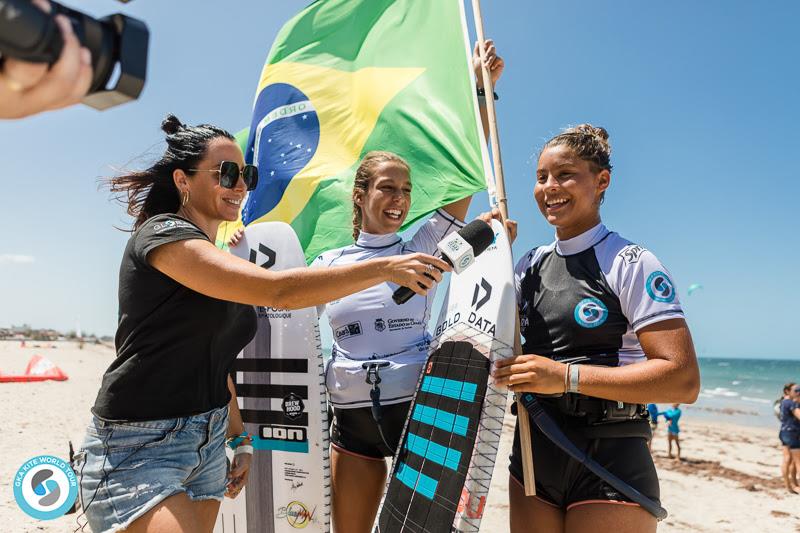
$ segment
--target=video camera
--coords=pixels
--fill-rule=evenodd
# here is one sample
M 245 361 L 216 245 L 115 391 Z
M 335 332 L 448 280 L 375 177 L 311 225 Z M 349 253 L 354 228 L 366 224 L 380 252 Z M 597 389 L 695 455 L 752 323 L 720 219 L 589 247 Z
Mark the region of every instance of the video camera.
M 63 39 L 54 18 L 61 13 L 69 19 L 80 42 L 91 52 L 93 76 L 92 85 L 82 102 L 100 111 L 138 98 L 145 84 L 149 35 L 148 27 L 142 21 L 120 14 L 114 14 L 98 19 L 51 1 L 52 13 L 46 13 L 28 0 L 0 0 L 0 54 L 28 62 L 52 64 L 58 60 L 63 46 Z

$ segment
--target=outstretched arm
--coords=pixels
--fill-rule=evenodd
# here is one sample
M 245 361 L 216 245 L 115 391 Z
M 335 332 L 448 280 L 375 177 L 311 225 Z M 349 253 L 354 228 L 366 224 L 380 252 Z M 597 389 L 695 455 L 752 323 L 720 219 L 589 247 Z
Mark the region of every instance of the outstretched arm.
M 446 272 L 452 269 L 444 261 L 425 254 L 414 254 L 374 259 L 350 265 L 316 269 L 298 268 L 279 271 L 271 271 L 217 249 L 212 243 L 199 239 L 189 239 L 160 245 L 148 254 L 147 259 L 151 266 L 192 290 L 214 298 L 246 304 L 291 309 L 305 308 L 335 300 L 383 282 L 390 281 L 410 288 L 420 295 L 424 293 L 442 278 L 436 267 Z

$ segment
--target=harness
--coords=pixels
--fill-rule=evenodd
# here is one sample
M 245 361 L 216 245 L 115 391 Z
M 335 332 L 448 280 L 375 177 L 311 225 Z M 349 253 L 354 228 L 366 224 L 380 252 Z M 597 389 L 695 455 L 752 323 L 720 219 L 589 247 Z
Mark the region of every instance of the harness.
M 655 502 L 627 483 L 617 477 L 573 444 L 560 428 L 544 410 L 536 396 L 531 393 L 524 393 L 519 397 L 532 420 L 542 432 L 546 436 L 563 451 L 622 494 L 646 510 L 660 521 L 667 517 L 667 511 Z M 615 430 L 614 437 L 628 436 L 619 431 L 626 426 L 636 426 L 641 425 L 647 428 L 647 424 L 623 424 L 614 429 L 612 422 L 617 422 L 642 418 L 638 413 L 638 404 L 623 404 L 619 407 L 619 403 L 585 397 L 575 400 L 565 399 L 566 405 L 573 405 L 575 416 L 588 416 L 587 412 L 580 409 L 594 409 L 604 417 L 593 425 L 588 426 L 590 433 L 593 428 L 611 428 Z M 637 411 L 631 416 L 630 411 L 634 408 L 625 406 L 637 406 Z M 608 403 L 617 404 L 609 409 Z M 589 403 L 585 400 L 594 400 Z M 616 417 L 613 421 L 610 417 Z M 603 438 L 598 436 L 594 438 Z

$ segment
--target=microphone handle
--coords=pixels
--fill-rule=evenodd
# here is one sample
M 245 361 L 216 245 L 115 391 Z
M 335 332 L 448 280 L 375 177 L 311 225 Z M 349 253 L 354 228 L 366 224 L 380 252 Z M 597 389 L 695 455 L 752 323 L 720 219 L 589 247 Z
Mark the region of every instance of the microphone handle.
M 399 305 L 406 303 L 409 300 L 416 294 L 413 290 L 407 287 L 403 286 L 397 289 L 393 294 L 392 298 L 395 303 Z M 452 266 L 452 263 L 448 257 L 444 255 L 440 257 L 446 262 Z M 433 277 L 426 273 L 424 275 L 431 279 L 435 279 Z M 422 289 L 426 288 L 421 284 L 417 283 Z M 437 267 L 433 267 L 440 271 L 439 272 L 443 273 L 443 271 Z

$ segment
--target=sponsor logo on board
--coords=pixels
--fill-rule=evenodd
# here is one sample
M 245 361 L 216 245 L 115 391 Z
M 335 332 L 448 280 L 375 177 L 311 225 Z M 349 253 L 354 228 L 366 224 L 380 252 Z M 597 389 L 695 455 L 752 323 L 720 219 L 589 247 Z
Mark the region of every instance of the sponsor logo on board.
M 491 297 L 492 291 L 492 286 L 486 279 L 482 278 L 479 284 L 476 284 L 473 295 L 472 303 L 472 307 L 475 307 L 476 311 L 481 309 L 480 308 L 488 302 Z M 479 298 L 481 293 L 481 289 L 483 289 L 484 295 Z
M 305 529 L 313 520 L 316 507 L 309 511 L 308 507 L 303 503 L 299 501 L 292 501 L 287 505 L 279 508 L 276 517 L 279 519 L 286 519 L 290 526 L 296 529 Z
M 292 311 L 287 309 L 283 309 L 265 306 L 256 306 L 257 318 L 281 319 L 288 319 L 292 318 Z
M 466 321 L 470 326 L 494 337 L 496 334 L 496 323 L 484 317 L 473 311 L 466 316 Z M 462 318 L 461 313 L 457 312 L 455 314 L 447 316 L 444 321 L 438 324 L 434 331 L 434 336 L 437 337 L 447 330 L 460 322 Z
M 32 458 L 19 467 L 13 479 L 13 493 L 17 504 L 27 515 L 40 520 L 50 520 L 62 516 L 72 509 L 78 496 L 78 483 L 76 475 L 67 461 L 50 455 L 41 455 Z
M 303 442 L 307 441 L 306 427 L 271 425 L 264 425 L 260 427 L 260 435 L 262 439 L 280 440 L 294 442 Z
M 474 497 L 466 487 L 464 487 L 460 497 L 457 512 L 471 519 L 478 519 L 482 518 L 486 502 L 486 496 Z
M 276 252 L 270 248 L 260 243 L 257 250 L 255 249 L 250 249 L 249 261 L 262 267 L 268 269 L 272 267 L 276 262 Z
M 304 408 L 304 404 L 301 398 L 294 393 L 291 393 L 282 400 L 282 408 L 285 416 L 292 420 L 299 418 L 303 412 Z
M 376 331 L 381 332 L 385 330 L 386 329 L 386 325 L 385 321 L 381 318 L 377 318 L 374 323 L 374 327 Z

